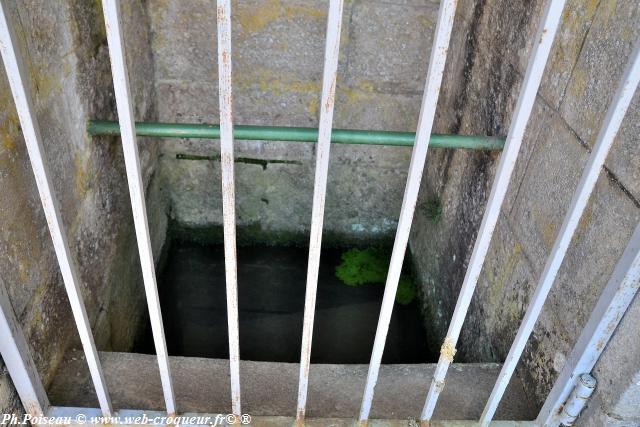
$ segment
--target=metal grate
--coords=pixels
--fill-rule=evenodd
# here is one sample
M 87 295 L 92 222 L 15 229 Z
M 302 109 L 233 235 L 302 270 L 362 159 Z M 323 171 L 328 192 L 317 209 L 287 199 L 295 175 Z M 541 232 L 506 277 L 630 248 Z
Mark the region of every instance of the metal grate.
M 26 84 L 26 76 L 6 11 L 6 0 L 0 0 L 0 47 L 43 207 L 100 406 L 100 409 L 51 407 L 4 288 L 0 283 L 0 350 L 26 411 L 32 415 L 134 415 L 141 411 L 113 410 L 79 287 L 77 274 L 44 159 L 41 136 Z M 420 419 L 428 423 L 431 420 L 490 244 L 566 0 L 547 1 L 485 213 Z M 367 424 L 423 172 L 456 9 L 456 0 L 441 1 L 417 131 L 359 418 L 362 424 Z M 142 182 L 118 0 L 102 0 L 127 174 L 136 234 L 167 414 L 170 416 L 178 413 L 173 387 L 161 315 Z M 485 427 L 491 422 L 563 260 L 607 155 L 640 80 L 640 45 L 635 50 L 614 98 L 537 288 L 479 422 Z M 343 0 L 329 1 L 296 420 L 302 425 L 305 415 L 315 305 L 336 85 Z M 559 425 L 559 412 L 581 374 L 591 371 L 640 285 L 640 225 L 633 236 L 534 425 Z M 227 305 L 229 337 L 232 414 L 241 415 L 233 163 L 234 127 L 232 121 L 231 0 L 217 0 L 220 127 Z

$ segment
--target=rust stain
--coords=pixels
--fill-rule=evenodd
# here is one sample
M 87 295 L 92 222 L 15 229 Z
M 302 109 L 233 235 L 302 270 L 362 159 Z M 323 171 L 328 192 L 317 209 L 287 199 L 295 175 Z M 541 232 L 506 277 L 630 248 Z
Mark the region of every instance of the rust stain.
M 326 112 L 330 112 L 335 102 L 335 89 L 337 76 L 337 72 L 334 72 L 334 73 L 328 95 L 324 107 Z
M 175 425 L 175 421 L 177 417 L 177 412 L 173 411 L 175 412 L 168 412 L 167 415 L 167 421 L 168 421 L 167 425 Z M 172 422 L 169 422 L 170 421 Z
M 544 28 L 540 37 L 539 44 L 541 44 L 546 36 L 547 32 L 548 34 L 548 29 L 546 28 Z

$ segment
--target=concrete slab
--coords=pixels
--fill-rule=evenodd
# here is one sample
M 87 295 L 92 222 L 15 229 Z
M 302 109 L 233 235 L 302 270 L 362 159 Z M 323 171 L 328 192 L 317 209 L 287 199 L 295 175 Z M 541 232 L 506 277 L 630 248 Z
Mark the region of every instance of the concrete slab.
M 171 367 L 179 410 L 185 412 L 228 412 L 230 404 L 228 361 L 217 359 L 171 357 Z M 243 411 L 254 416 L 294 416 L 297 396 L 298 364 L 242 361 L 241 368 Z M 164 406 L 156 359 L 153 355 L 102 352 L 100 356 L 115 408 L 144 408 L 150 410 L 162 410 Z M 357 415 L 367 371 L 367 365 L 311 365 L 307 413 L 309 417 L 336 418 L 353 418 Z M 371 418 L 384 419 L 404 419 L 418 417 L 436 365 L 430 364 L 382 365 Z M 453 364 L 449 372 L 447 386 L 442 393 L 436 415 L 438 419 L 474 420 L 478 418 L 500 369 L 500 364 Z M 85 361 L 80 351 L 69 351 L 48 391 L 52 404 L 61 406 L 96 407 L 97 403 Z M 498 411 L 497 419 L 518 420 L 534 419 L 537 408 L 532 408 L 518 379 L 514 379 L 507 390 L 506 397 Z

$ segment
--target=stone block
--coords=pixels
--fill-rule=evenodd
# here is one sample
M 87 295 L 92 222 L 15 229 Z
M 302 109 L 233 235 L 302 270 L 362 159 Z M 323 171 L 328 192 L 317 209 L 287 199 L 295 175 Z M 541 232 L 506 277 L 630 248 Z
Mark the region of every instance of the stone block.
M 216 9 L 211 2 L 204 0 L 191 0 L 189 1 L 153 1 L 147 3 L 150 24 L 153 29 L 151 44 L 154 56 L 156 78 L 160 80 L 201 80 L 207 76 L 212 81 L 217 81 L 217 56 Z
M 593 146 L 615 92 L 620 82 L 634 44 L 640 35 L 640 7 L 636 2 L 630 1 L 618 2 L 607 0 L 600 3 L 581 51 L 580 56 L 572 71 L 560 109 L 562 115 L 581 140 L 589 146 Z M 637 200 L 640 195 L 640 189 L 637 178 L 640 153 L 637 149 L 638 141 L 637 131 L 640 112 L 640 94 L 636 96 L 623 122 L 621 131 L 612 149 L 606 165 Z
M 546 132 L 540 135 L 541 139 L 536 145 L 536 149 L 531 158 L 521 184 L 517 198 L 509 215 L 509 219 L 519 240 L 526 243 L 524 251 L 533 262 L 532 268 L 536 276 L 540 274 L 569 206 L 589 154 L 558 115 L 554 114 L 548 123 Z
M 584 41 L 592 24 L 598 6 L 601 2 L 597 0 L 585 2 L 581 0 L 568 0 L 565 5 L 560 26 L 556 34 L 545 69 L 539 92 L 554 108 L 558 109 L 563 98 L 573 70 L 582 50 Z
M 437 18 L 437 6 L 432 2 L 426 2 L 421 6 L 396 5 L 362 2 L 354 5 L 350 28 L 347 77 L 346 81 L 351 87 L 364 80 L 376 90 L 389 93 L 421 93 L 424 87 L 434 31 Z

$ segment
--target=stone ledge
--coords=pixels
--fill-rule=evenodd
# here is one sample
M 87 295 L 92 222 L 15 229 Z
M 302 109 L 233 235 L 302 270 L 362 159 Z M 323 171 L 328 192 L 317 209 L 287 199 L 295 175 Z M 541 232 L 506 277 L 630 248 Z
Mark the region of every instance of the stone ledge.
M 171 357 L 170 361 L 178 407 L 181 412 L 227 413 L 231 405 L 227 360 L 180 357 Z M 295 416 L 299 364 L 284 363 L 241 361 L 241 376 L 243 412 L 256 416 Z M 161 385 L 155 356 L 142 354 L 101 352 L 100 356 L 114 407 L 118 408 L 142 408 L 150 410 L 164 410 Z M 367 365 L 333 365 L 311 364 L 307 416 L 312 417 L 354 419 L 358 413 L 367 372 Z M 436 364 L 382 365 L 371 415 L 375 419 L 390 419 L 405 420 L 419 416 Z M 442 393 L 435 415 L 437 419 L 462 420 L 478 420 L 501 367 L 499 364 L 453 364 L 449 370 L 447 385 Z M 57 406 L 98 407 L 84 357 L 80 351 L 69 351 L 48 390 L 51 403 Z M 527 398 L 519 380 L 515 379 L 511 382 L 495 419 L 518 420 L 531 420 L 538 414 Z

